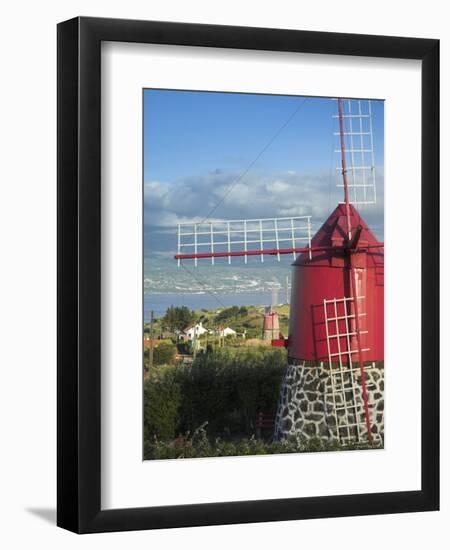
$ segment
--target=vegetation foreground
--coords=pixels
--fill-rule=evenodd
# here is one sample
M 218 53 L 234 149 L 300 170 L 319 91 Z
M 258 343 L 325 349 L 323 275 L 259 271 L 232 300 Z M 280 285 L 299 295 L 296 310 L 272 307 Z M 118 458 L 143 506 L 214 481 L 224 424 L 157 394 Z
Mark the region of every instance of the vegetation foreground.
M 258 414 L 263 413 L 274 418 L 286 360 L 286 353 L 284 349 L 261 346 L 249 348 L 222 348 L 200 355 L 189 365 L 158 365 L 147 375 L 144 385 L 144 459 L 190 458 L 329 451 L 343 449 L 336 443 L 296 438 L 283 442 L 272 442 L 273 428 L 258 430 L 257 423 Z M 345 449 L 368 448 L 364 445 L 344 447 Z
M 167 459 L 215 457 L 238 456 L 247 456 L 277 454 L 313 452 L 362 450 L 375 448 L 365 443 L 347 445 L 344 447 L 335 441 L 331 442 L 325 442 L 319 439 L 303 440 L 299 438 L 293 438 L 287 441 L 277 442 L 260 439 L 253 436 L 235 441 L 226 441 L 219 438 L 213 440 L 209 439 L 204 425 L 193 433 L 170 442 L 161 441 L 156 438 L 152 441 L 145 441 L 144 460 L 155 459 Z

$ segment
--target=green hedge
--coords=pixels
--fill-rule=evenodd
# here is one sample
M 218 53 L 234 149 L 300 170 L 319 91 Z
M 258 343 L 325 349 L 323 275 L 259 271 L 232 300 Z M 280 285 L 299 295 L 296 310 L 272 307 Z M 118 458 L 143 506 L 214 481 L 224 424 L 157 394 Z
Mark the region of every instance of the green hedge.
M 144 433 L 146 441 L 163 440 L 170 440 L 181 434 L 193 433 L 200 426 L 205 424 L 208 437 L 230 439 L 249 437 L 255 433 L 255 420 L 258 412 L 275 413 L 281 382 L 286 361 L 285 350 L 264 347 L 256 348 L 221 349 L 199 356 L 191 366 L 157 367 L 145 382 L 144 397 Z

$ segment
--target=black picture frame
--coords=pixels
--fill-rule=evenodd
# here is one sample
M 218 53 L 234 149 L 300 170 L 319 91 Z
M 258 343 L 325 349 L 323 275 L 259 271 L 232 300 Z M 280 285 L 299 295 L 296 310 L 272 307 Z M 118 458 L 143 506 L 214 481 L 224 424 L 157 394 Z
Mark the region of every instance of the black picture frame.
M 77 17 L 58 25 L 58 173 L 58 295 L 57 508 L 57 525 L 78 533 L 85 533 L 300 519 L 438 510 L 439 504 L 439 40 L 257 28 Z M 101 209 L 100 174 L 101 158 L 100 139 L 101 109 L 100 74 L 101 69 L 100 52 L 102 41 L 146 43 L 392 58 L 415 59 L 422 61 L 422 217 L 421 370 L 421 468 L 422 490 L 414 491 L 216 503 L 105 510 L 101 510 L 101 432 L 100 399 L 101 392 L 100 339 L 101 334 L 100 215 Z

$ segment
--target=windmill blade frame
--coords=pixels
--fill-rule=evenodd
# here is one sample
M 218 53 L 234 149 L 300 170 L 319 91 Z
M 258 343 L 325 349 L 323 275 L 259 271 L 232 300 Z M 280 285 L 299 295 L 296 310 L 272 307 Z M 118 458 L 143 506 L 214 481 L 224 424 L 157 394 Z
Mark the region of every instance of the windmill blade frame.
M 354 305 L 354 299 L 350 297 L 324 299 L 323 306 L 324 322 L 328 354 L 330 387 L 328 393 L 332 400 L 336 425 L 336 432 L 340 443 L 345 444 L 355 441 L 360 442 L 362 438 L 362 433 L 367 426 L 365 418 L 365 411 L 364 404 L 357 378 L 360 372 L 360 368 L 354 364 L 353 355 L 359 354 L 359 348 L 353 345 L 356 334 L 353 324 L 356 315 Z M 367 315 L 361 311 L 357 314 L 361 317 Z M 361 296 L 357 299 L 361 301 L 366 297 Z M 361 333 L 367 334 L 368 330 Z
M 372 107 L 371 100 L 351 99 L 338 99 L 342 108 L 341 114 L 333 115 L 333 119 L 343 120 L 343 133 L 340 129 L 334 132 L 334 136 L 344 139 L 345 149 L 345 156 L 348 178 L 347 185 L 351 203 L 356 206 L 377 204 L 377 197 L 372 117 Z M 336 167 L 337 173 L 341 173 L 342 168 L 340 159 Z M 341 155 L 342 149 L 340 145 L 333 150 L 337 154 Z M 337 184 L 338 189 L 345 187 L 340 177 Z
M 347 157 L 345 139 L 344 114 L 343 105 L 344 100 L 338 97 L 338 111 L 340 140 L 341 170 L 343 184 L 345 209 L 346 213 L 347 235 L 346 237 L 347 245 L 351 247 L 347 256 L 348 267 L 347 271 L 349 275 L 350 281 L 349 287 L 350 291 L 350 300 L 352 300 L 354 311 L 354 317 L 353 315 L 356 346 L 354 353 L 358 354 L 362 393 L 364 409 L 364 414 L 368 439 L 371 444 L 373 441 L 369 411 L 367 389 L 365 380 L 364 359 L 364 352 L 369 350 L 363 349 L 361 342 L 361 336 L 360 319 L 358 289 L 356 268 L 353 262 L 354 247 L 357 246 L 360 235 L 359 226 L 357 229 L 353 238 L 351 224 L 348 175 L 347 164 Z M 349 361 L 351 361 L 353 352 L 349 347 L 348 351 Z M 330 355 L 330 369 L 332 368 Z M 345 305 L 348 303 L 344 300 Z
M 259 256 L 262 264 L 266 255 L 276 256 L 278 262 L 282 254 L 292 254 L 294 259 L 297 253 L 310 249 L 312 236 L 311 216 L 265 218 L 234 220 L 217 220 L 177 224 L 177 253 L 175 257 L 179 265 L 182 260 L 193 260 L 196 267 L 199 260 L 209 259 L 213 266 L 217 258 L 227 258 L 230 265 L 232 257 L 243 257 L 246 264 L 249 256 Z

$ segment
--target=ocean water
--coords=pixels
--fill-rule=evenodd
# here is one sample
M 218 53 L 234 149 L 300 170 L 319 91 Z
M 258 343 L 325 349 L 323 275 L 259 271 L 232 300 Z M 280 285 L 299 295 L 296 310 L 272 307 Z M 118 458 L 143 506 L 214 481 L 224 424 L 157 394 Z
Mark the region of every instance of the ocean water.
M 196 267 L 192 264 L 186 263 L 179 267 L 172 258 L 162 257 L 155 254 L 144 258 L 144 319 L 148 322 L 151 309 L 157 317 L 164 315 L 167 308 L 171 306 L 186 306 L 192 310 L 209 309 L 220 309 L 234 305 L 271 305 L 273 292 L 278 296 L 278 302 L 286 301 L 287 276 L 290 278 L 292 258 L 283 258 L 283 262 L 278 262 L 272 258 L 267 259 L 264 263 L 253 261 L 247 265 L 237 264 L 229 265 L 225 262 L 218 262 L 213 266 L 207 263 L 200 264 Z

